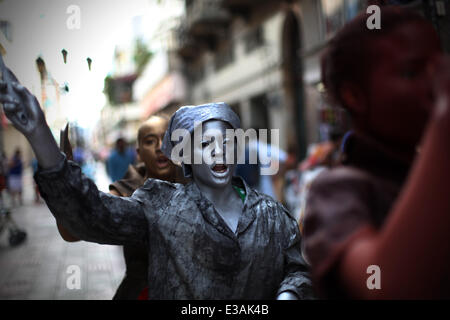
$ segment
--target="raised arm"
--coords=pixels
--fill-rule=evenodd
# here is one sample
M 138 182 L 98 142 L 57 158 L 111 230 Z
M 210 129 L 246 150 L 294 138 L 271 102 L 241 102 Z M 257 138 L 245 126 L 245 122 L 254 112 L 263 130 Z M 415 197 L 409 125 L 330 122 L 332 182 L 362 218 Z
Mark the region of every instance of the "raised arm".
M 13 73 L 4 65 L 3 60 L 0 55 L 0 68 L 2 75 L 2 80 L 0 83 L 0 102 L 2 103 L 5 114 L 17 130 L 21 132 L 27 139 L 32 147 L 40 166 L 45 169 L 54 167 L 64 159 L 55 140 L 47 124 L 42 110 L 36 98 L 23 86 L 19 82 Z
M 36 173 L 35 178 L 44 200 L 60 225 L 66 229 L 71 236 L 83 240 L 105 244 L 126 244 L 135 245 L 147 243 L 148 233 L 147 219 L 154 215 L 146 217 L 144 210 L 144 204 L 148 194 L 152 193 L 151 187 L 144 190 L 138 190 L 131 198 L 123 198 L 99 191 L 93 181 L 82 174 L 81 169 L 77 164 L 71 161 L 64 160 L 58 167 L 48 170 L 41 170 Z M 145 206 L 146 210 L 155 211 L 151 204 Z
M 26 88 L 21 85 L 11 71 L 4 66 L 3 61 L 0 57 L 0 67 L 3 79 L 0 83 L 0 101 L 7 117 L 13 124 L 27 139 L 35 152 L 39 165 L 39 169 L 35 176 L 36 181 L 43 197 L 59 224 L 73 236 L 80 239 L 99 243 L 120 244 L 128 243 L 133 244 L 147 242 L 147 222 L 142 203 L 143 199 L 138 196 L 133 198 L 120 198 L 99 191 L 93 182 L 82 174 L 79 166 L 72 162 L 65 159 L 52 135 L 38 101 Z
M 56 224 L 60 235 L 65 241 L 70 242 L 77 242 L 81 240 L 81 239 L 74 236 L 60 223 L 57 220 Z M 117 196 L 122 196 L 116 191 L 111 189 L 110 194 Z

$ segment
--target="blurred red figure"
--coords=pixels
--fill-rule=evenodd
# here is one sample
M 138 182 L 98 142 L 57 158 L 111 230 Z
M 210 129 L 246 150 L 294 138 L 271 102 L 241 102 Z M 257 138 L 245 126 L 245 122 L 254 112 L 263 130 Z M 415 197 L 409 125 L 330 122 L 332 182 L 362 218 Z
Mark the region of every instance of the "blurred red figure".
M 307 203 L 304 228 L 305 252 L 312 268 L 315 283 L 321 297 L 369 299 L 437 298 L 450 297 L 450 202 L 448 195 L 450 180 L 450 60 L 443 56 L 439 39 L 431 24 L 417 14 L 397 7 L 383 7 L 381 11 L 381 30 L 366 29 L 367 14 L 361 14 L 342 29 L 331 42 L 322 59 L 322 77 L 331 101 L 349 110 L 355 129 L 344 141 L 345 162 L 343 166 L 322 173 L 312 185 Z M 378 284 L 374 286 L 371 280 L 373 265 L 378 271 Z

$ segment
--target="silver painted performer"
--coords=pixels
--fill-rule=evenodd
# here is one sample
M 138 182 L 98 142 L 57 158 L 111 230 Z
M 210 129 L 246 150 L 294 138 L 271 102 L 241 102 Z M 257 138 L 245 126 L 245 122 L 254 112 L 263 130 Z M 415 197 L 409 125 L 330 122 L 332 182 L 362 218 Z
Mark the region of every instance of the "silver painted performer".
M 200 145 L 192 144 L 191 155 L 203 155 L 210 150 L 210 144 L 215 143 L 214 150 L 222 154 L 224 160 L 209 165 L 203 161 L 198 164 L 183 163 L 185 175 L 192 177 L 192 181 L 186 185 L 176 184 L 151 178 L 129 198 L 115 196 L 99 191 L 93 181 L 82 174 L 79 166 L 65 157 L 60 151 L 51 133 L 37 100 L 1 62 L 3 79 L 0 83 L 0 99 L 6 115 L 18 130 L 22 132 L 32 146 L 39 163 L 39 170 L 34 177 L 49 208 L 58 221 L 75 236 L 81 239 L 98 243 L 122 245 L 145 244 L 149 249 L 149 299 L 313 299 L 308 267 L 301 255 L 301 240 L 298 225 L 282 205 L 269 197 L 249 188 L 241 178 L 232 176 L 236 165 L 226 158 L 226 146 L 217 144 L 217 140 L 202 135 Z M 203 132 L 213 129 L 218 130 L 224 137 L 227 129 L 239 129 L 240 121 L 236 114 L 224 103 L 214 103 L 200 106 L 183 107 L 172 116 L 164 141 L 163 151 L 169 157 L 175 144 L 170 138 L 174 130 L 184 129 L 193 134 L 195 121 L 201 121 Z

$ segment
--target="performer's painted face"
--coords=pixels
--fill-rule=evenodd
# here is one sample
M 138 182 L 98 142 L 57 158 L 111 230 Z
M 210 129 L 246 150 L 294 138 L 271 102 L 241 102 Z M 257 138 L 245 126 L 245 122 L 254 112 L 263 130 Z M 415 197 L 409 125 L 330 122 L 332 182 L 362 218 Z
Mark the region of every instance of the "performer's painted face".
M 149 119 L 139 130 L 139 139 L 138 143 L 139 145 L 137 151 L 141 161 L 145 163 L 146 168 L 149 177 L 165 180 L 173 176 L 175 171 L 175 165 L 161 152 L 161 143 L 168 124 L 167 120 L 156 116 Z
M 200 144 L 193 143 L 191 144 L 193 163 L 191 166 L 194 179 L 196 182 L 212 188 L 220 188 L 230 183 L 236 166 L 236 158 L 231 159 L 227 159 L 227 149 L 226 149 L 228 141 L 226 135 L 226 130 L 233 128 L 225 122 L 218 120 L 210 120 L 202 123 L 202 135 Z M 211 164 L 205 161 L 209 156 L 211 160 Z M 201 159 L 201 163 L 196 163 L 195 158 Z M 213 138 L 219 134 L 222 138 L 220 139 Z M 236 149 L 232 154 L 236 155 Z

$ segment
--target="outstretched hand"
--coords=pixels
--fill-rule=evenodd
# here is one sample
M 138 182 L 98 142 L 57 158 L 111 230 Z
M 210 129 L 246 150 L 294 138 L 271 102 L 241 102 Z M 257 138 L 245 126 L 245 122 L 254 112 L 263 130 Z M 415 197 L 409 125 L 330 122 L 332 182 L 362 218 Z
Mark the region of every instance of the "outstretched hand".
M 21 85 L 15 75 L 5 66 L 1 57 L 0 58 L 0 67 L 2 74 L 2 80 L 0 80 L 0 103 L 2 103 L 6 117 L 11 121 L 15 128 L 24 134 L 27 138 L 34 133 L 37 127 L 45 125 L 45 118 L 38 101 L 35 96 L 30 93 L 28 89 Z
M 54 167 L 62 161 L 64 157 L 61 153 L 45 120 L 44 114 L 36 97 L 29 92 L 25 87 L 21 85 L 13 73 L 4 65 L 3 60 L 0 55 L 0 70 L 2 74 L 2 79 L 0 82 L 0 103 L 2 103 L 6 117 L 12 122 L 15 128 L 24 134 L 33 149 L 40 166 L 45 169 Z
M 293 293 L 289 291 L 284 291 L 277 296 L 277 300 L 298 300 L 298 297 Z

